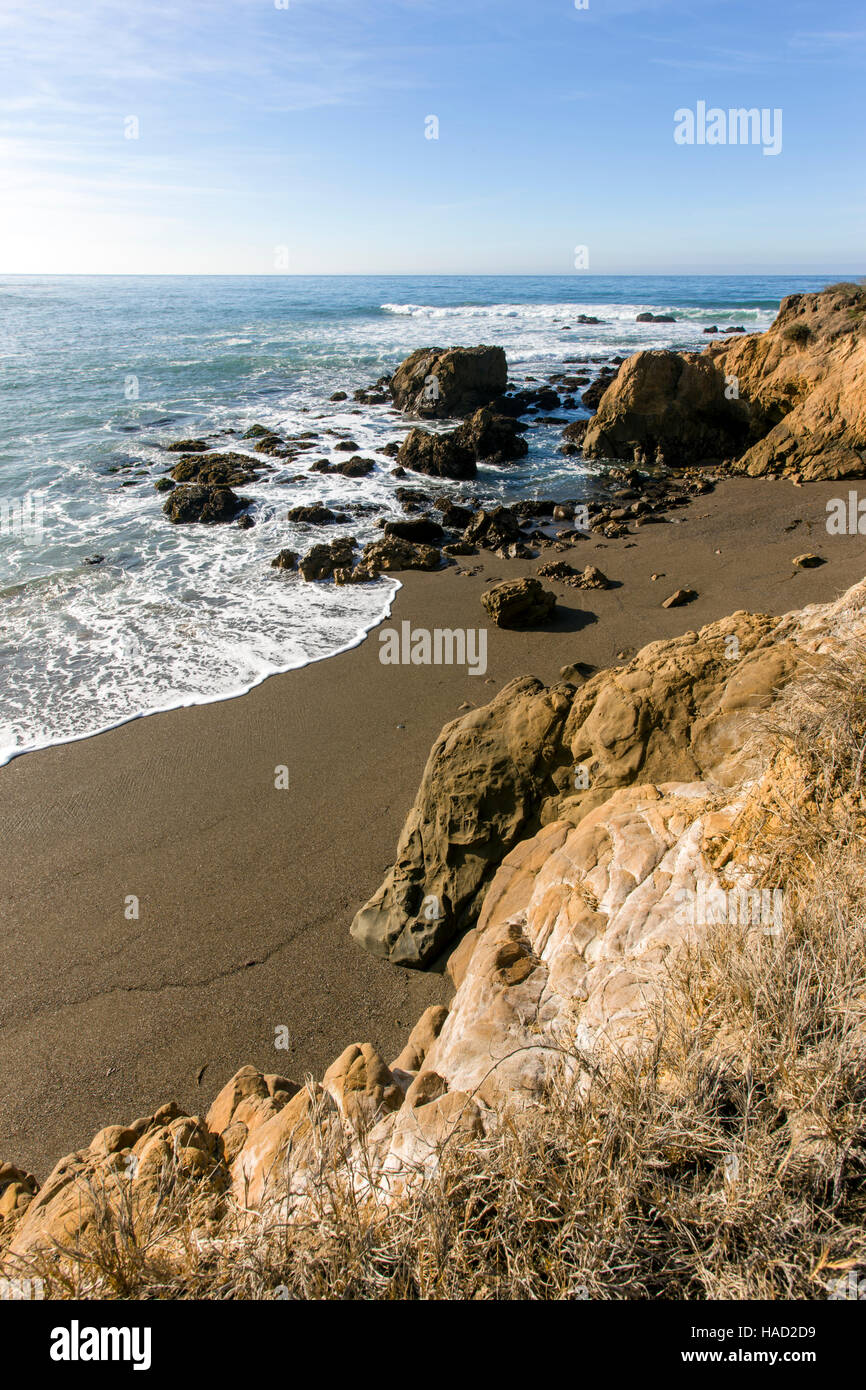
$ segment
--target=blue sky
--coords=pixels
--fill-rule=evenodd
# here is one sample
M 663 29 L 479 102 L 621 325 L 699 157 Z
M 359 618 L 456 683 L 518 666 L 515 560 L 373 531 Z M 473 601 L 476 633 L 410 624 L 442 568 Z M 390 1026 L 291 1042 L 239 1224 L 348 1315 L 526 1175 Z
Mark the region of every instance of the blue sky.
M 305 0 L 189 0 L 148 0 L 2 0 L 0 34 L 0 273 L 117 273 L 573 273 L 575 245 L 587 246 L 589 272 L 856 272 L 863 269 L 866 16 L 862 0 L 748 0 L 592 0 L 580 11 L 571 0 Z M 776 158 L 753 146 L 677 146 L 673 112 L 701 102 L 720 107 L 782 108 L 783 144 Z M 428 116 L 438 117 L 439 139 L 424 138 Z M 125 138 L 129 116 L 138 118 L 138 139 Z

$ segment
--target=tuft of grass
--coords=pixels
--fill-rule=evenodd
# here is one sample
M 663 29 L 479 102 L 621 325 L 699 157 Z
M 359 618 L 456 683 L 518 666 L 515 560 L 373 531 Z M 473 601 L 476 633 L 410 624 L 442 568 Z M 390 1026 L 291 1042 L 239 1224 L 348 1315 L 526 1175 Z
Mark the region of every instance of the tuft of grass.
M 784 338 L 798 346 L 805 346 L 810 340 L 811 336 L 811 332 L 809 328 L 806 324 L 798 322 L 791 325 L 784 331 Z

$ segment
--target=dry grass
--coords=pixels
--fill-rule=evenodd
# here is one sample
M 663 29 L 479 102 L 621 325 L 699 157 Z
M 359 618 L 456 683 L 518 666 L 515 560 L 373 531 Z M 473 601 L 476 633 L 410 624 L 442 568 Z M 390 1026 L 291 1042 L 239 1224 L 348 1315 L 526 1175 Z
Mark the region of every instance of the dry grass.
M 783 929 L 777 936 L 739 927 L 718 928 L 675 960 L 655 1020 L 655 1040 L 646 1054 L 609 1058 L 581 1094 L 561 1080 L 541 1108 L 502 1116 L 486 1139 L 446 1146 L 435 1173 L 390 1203 L 357 1199 L 322 1124 L 321 1158 L 309 1206 L 279 1204 L 254 1217 L 226 1206 L 190 1216 L 189 1189 L 167 1180 L 158 1202 L 142 1217 L 95 1193 L 102 1215 L 79 1250 L 39 1260 L 48 1296 L 342 1299 L 826 1298 L 829 1280 L 866 1263 L 866 856 L 861 785 L 866 743 L 866 652 L 857 647 L 846 661 L 833 661 L 783 696 L 760 732 L 803 778 L 781 801 L 770 858 L 778 871 L 780 844 L 789 863 Z

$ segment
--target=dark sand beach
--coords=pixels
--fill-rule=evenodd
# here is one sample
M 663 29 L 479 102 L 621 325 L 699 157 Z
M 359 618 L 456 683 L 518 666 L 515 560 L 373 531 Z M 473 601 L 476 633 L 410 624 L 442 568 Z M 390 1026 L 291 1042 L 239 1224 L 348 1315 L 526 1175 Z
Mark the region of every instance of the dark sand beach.
M 192 1113 L 206 1109 L 219 1087 L 243 1063 L 298 1078 L 321 1073 L 351 1040 L 370 1040 L 390 1059 L 423 1008 L 449 995 L 447 975 L 403 971 L 367 955 L 348 938 L 349 922 L 388 867 L 431 744 L 464 702 L 483 704 L 510 678 L 527 673 L 552 681 L 567 662 L 607 666 L 652 640 L 677 635 L 741 608 L 777 613 L 836 596 L 866 573 L 866 539 L 825 534 L 826 499 L 847 494 L 847 486 L 731 479 L 671 518 L 616 540 L 585 539 L 563 556 L 548 550 L 536 561 L 503 561 L 482 552 L 438 574 L 406 574 L 390 620 L 420 627 L 478 627 L 484 619 L 478 596 L 494 580 L 533 573 L 547 559 L 596 564 L 620 587 L 586 593 L 551 583 L 561 601 L 556 624 L 535 633 L 489 629 L 488 673 L 474 677 L 461 668 L 381 665 L 376 632 L 350 653 L 271 679 L 241 698 L 152 716 L 87 740 L 25 755 L 0 770 L 4 889 L 0 941 L 0 1155 L 44 1175 L 57 1159 L 106 1122 L 145 1114 L 170 1098 Z M 661 601 L 679 587 L 695 588 L 700 597 L 687 607 L 664 611 Z M 828 559 L 819 569 L 794 570 L 791 558 L 809 550 Z M 289 767 L 289 790 L 273 786 L 278 764 Z M 275 1050 L 275 1031 L 287 1027 L 292 1049 Z M 127 896 L 139 898 L 139 919 L 124 916 Z

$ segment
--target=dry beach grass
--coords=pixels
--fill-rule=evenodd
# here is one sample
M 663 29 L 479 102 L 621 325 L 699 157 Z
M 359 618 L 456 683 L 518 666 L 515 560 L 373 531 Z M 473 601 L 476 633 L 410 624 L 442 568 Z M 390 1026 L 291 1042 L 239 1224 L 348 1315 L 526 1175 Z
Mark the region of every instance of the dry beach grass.
M 196 1206 L 188 1180 L 168 1164 L 155 1201 L 139 1214 L 113 1191 L 96 1194 L 102 1217 L 80 1247 L 38 1256 L 33 1268 L 52 1297 L 150 1298 L 591 1299 L 823 1299 L 836 1279 L 866 1267 L 866 799 L 866 652 L 856 644 L 792 685 L 755 732 L 778 775 L 751 788 L 750 810 L 767 874 L 776 883 L 784 866 L 785 909 L 779 934 L 728 925 L 715 929 L 673 957 L 665 990 L 653 1009 L 651 1034 L 644 1050 L 591 1062 L 574 1053 L 541 1106 L 502 1114 L 486 1137 L 444 1143 L 435 1171 L 390 1197 L 349 1184 L 333 1132 L 313 1110 L 309 1143 L 317 1155 L 315 1178 L 303 1200 L 278 1191 L 255 1217 L 239 1207 Z M 789 789 L 765 803 L 764 788 Z

